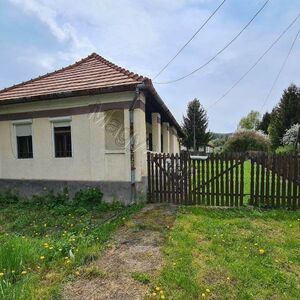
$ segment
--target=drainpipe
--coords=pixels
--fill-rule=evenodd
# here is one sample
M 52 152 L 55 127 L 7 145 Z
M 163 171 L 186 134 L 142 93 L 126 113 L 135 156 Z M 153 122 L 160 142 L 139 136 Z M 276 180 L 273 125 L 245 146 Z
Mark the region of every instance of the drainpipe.
M 130 151 L 131 171 L 131 202 L 134 202 L 136 199 L 136 185 L 135 172 L 136 168 L 135 165 L 134 153 L 135 149 L 134 148 L 135 144 L 134 131 L 134 111 L 135 105 L 139 98 L 140 92 L 140 90 L 145 88 L 145 84 L 143 83 L 136 86 L 135 95 L 130 106 L 129 111 L 130 131 Z

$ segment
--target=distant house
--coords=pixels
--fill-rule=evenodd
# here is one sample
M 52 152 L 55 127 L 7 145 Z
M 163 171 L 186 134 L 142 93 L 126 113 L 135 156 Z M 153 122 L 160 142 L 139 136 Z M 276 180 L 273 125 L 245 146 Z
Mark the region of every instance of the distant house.
M 132 200 L 136 193 L 145 193 L 147 172 L 146 151 L 150 150 L 156 152 L 175 153 L 179 152 L 179 137 L 182 133 L 179 125 L 154 88 L 150 79 L 140 76 L 122 68 L 94 53 L 74 64 L 59 70 L 2 90 L 0 96 L 0 190 L 13 189 L 25 196 L 44 193 L 49 190 L 62 191 L 66 186 L 71 194 L 84 187 L 100 187 L 107 199 L 120 199 L 126 202 Z

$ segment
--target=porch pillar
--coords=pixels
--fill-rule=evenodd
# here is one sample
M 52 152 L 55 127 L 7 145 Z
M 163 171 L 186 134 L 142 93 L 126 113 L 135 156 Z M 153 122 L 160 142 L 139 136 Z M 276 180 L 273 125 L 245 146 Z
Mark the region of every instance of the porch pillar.
M 179 143 L 177 133 L 177 129 L 176 131 L 175 127 L 171 127 L 170 130 L 170 153 L 174 153 L 175 154 L 180 152 L 179 145 Z
M 159 113 L 152 113 L 152 150 L 155 152 L 161 152 L 161 118 Z
M 168 122 L 163 122 L 162 127 L 163 143 L 163 152 L 166 153 L 170 153 L 170 127 Z

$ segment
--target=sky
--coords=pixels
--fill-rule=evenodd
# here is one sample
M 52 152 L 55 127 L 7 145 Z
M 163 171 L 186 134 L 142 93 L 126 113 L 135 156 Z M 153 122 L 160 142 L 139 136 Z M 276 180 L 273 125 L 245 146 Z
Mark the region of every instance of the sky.
M 58 69 L 73 63 L 95 52 L 116 64 L 146 77 L 153 78 L 159 71 L 202 24 L 221 2 L 221 0 L 148 0 L 139 1 L 129 0 L 76 0 L 0 0 L 0 89 Z M 239 120 L 253 109 L 263 113 L 272 109 L 279 101 L 283 91 L 291 82 L 300 85 L 300 37 L 296 43 L 287 63 L 264 108 L 262 106 L 297 33 L 300 28 L 300 18 L 256 67 L 224 98 L 218 104 L 210 106 L 221 96 L 245 73 L 258 58 L 300 12 L 300 0 L 270 0 L 266 7 L 236 41 L 204 69 L 181 81 L 170 84 L 162 84 L 154 83 L 155 88 L 180 124 L 189 102 L 197 97 L 208 113 L 210 131 L 227 133 L 236 130 Z M 266 0 L 227 0 L 218 12 L 195 38 L 176 59 L 154 82 L 163 82 L 181 77 L 206 62 L 237 34 L 263 4 Z

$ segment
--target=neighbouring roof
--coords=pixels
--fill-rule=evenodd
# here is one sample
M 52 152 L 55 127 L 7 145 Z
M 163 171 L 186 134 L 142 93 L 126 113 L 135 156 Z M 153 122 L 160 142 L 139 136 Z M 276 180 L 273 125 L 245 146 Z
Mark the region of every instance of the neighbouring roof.
M 93 52 L 91 55 L 69 66 L 19 84 L 0 90 L 0 104 L 8 104 L 60 98 L 93 94 L 135 90 L 138 84 L 144 83 L 147 89 L 151 94 L 157 103 L 166 114 L 168 118 L 174 125 L 181 134 L 182 132 L 180 126 L 167 107 L 159 96 L 154 88 L 150 79 L 131 72 L 114 64 Z

